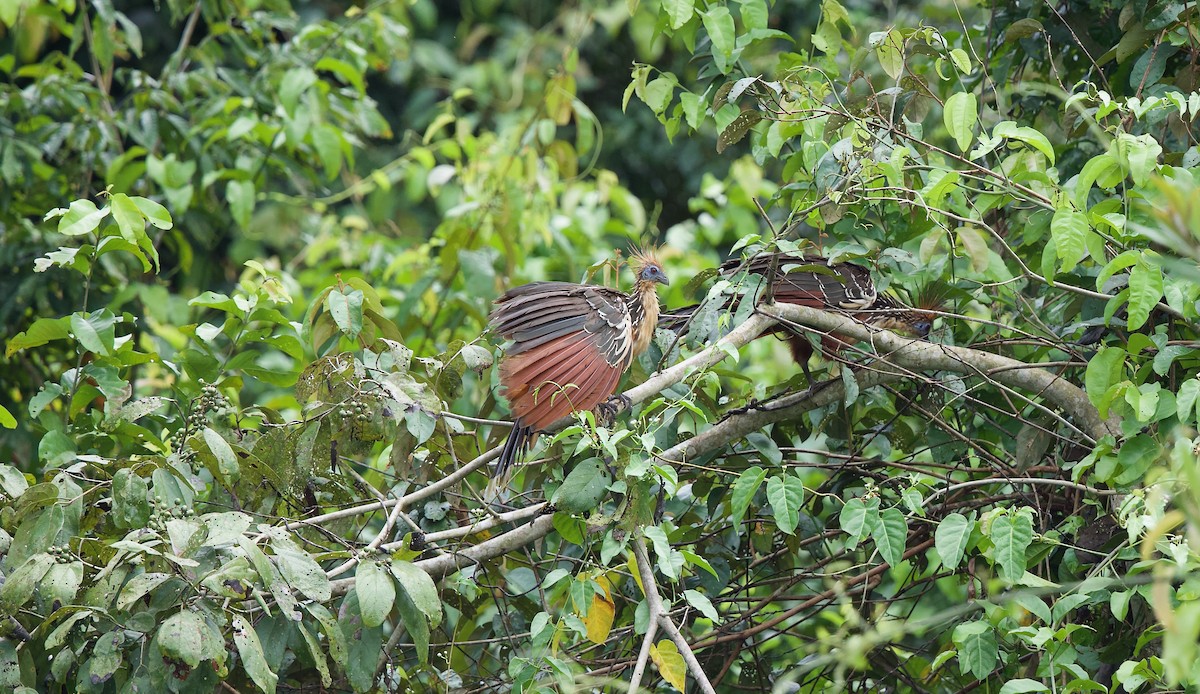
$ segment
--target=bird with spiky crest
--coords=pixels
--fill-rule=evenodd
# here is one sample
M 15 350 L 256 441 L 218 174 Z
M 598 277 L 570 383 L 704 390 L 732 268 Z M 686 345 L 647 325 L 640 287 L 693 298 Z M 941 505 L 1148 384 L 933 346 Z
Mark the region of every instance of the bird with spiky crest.
M 498 369 L 503 395 L 509 400 L 514 423 L 496 466 L 495 479 L 502 479 L 540 431 L 570 413 L 592 410 L 613 395 L 623 374 L 651 342 L 660 312 L 655 285 L 670 283 L 653 249 L 635 251 L 630 261 L 636 280 L 633 291 L 628 294 L 605 286 L 559 282 L 536 282 L 513 288 L 498 299 L 489 320 L 492 330 L 511 342 L 506 348 Z
M 934 291 L 923 292 L 916 308 L 908 306 L 895 297 L 877 291 L 869 268 L 850 262 L 831 262 L 822 256 L 785 253 L 762 253 L 747 260 L 731 259 L 721 266 L 720 273 L 728 278 L 743 270 L 769 279 L 770 283 L 764 295 L 781 304 L 795 304 L 819 309 L 849 313 L 856 320 L 910 337 L 925 338 L 930 332 L 936 313 L 929 310 L 937 307 L 942 297 Z M 814 350 L 807 336 L 787 326 L 782 326 L 771 332 L 787 341 L 793 357 L 811 384 L 813 380 L 808 364 Z M 659 318 L 661 327 L 683 335 L 701 304 L 666 312 Z M 833 356 L 849 344 L 849 339 L 836 333 L 823 336 L 820 347 L 825 355 Z M 722 308 L 729 309 L 738 297 L 726 297 Z

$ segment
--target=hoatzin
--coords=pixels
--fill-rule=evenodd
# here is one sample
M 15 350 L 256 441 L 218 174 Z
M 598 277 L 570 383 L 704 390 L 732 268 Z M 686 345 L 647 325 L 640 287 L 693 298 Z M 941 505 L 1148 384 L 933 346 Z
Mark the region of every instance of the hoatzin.
M 856 320 L 912 337 L 927 337 L 935 315 L 903 305 L 895 298 L 877 292 L 868 269 L 853 263 L 832 263 L 820 256 L 775 253 L 759 255 L 747 261 L 732 259 L 720 267 L 721 275 L 730 276 L 740 270 L 774 278 L 769 294 L 775 302 L 848 312 Z M 780 327 L 771 333 L 787 340 L 793 357 L 811 383 L 813 379 L 807 363 L 814 349 L 806 336 L 786 327 Z M 659 325 L 678 333 L 686 330 L 692 315 L 701 305 L 695 305 L 662 314 Z M 838 334 L 828 334 L 821 339 L 822 352 L 835 356 L 850 340 Z M 724 308 L 728 308 L 736 297 L 728 297 Z
M 511 289 L 497 300 L 489 322 L 494 331 L 510 341 L 498 369 L 503 394 L 509 399 L 514 419 L 511 431 L 497 463 L 495 477 L 500 480 L 539 431 L 572 412 L 591 410 L 614 394 L 621 376 L 650 343 L 660 314 L 655 284 L 670 284 L 660 263 L 651 251 L 634 253 L 632 264 L 637 280 L 631 295 L 609 287 L 559 282 L 535 282 Z

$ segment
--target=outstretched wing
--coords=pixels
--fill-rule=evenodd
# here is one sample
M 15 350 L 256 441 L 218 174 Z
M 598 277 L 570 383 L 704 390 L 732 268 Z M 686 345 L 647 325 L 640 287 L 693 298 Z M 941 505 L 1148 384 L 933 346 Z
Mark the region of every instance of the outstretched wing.
M 632 322 L 625 294 L 605 287 L 556 282 L 538 282 L 515 288 L 497 300 L 490 322 L 495 331 L 512 342 L 500 364 L 500 381 L 515 418 L 535 431 L 574 411 L 590 410 L 613 393 L 632 358 Z

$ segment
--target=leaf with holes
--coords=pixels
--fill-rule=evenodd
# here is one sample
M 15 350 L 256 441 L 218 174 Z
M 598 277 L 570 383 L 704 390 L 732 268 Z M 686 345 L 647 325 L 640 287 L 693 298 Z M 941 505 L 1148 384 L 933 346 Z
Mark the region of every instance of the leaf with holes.
M 754 110 L 747 110 L 738 115 L 721 133 L 717 141 L 716 152 L 721 153 L 727 148 L 743 139 L 753 126 L 763 119 L 762 113 Z

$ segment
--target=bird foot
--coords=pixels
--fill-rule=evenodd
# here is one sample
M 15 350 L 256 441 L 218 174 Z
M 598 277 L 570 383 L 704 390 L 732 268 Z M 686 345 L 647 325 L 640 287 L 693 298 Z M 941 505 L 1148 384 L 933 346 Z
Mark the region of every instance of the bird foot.
M 606 401 L 596 406 L 596 413 L 601 424 L 606 427 L 611 427 L 615 422 L 617 414 L 632 407 L 632 403 L 631 399 L 623 394 L 618 394 L 609 397 Z

